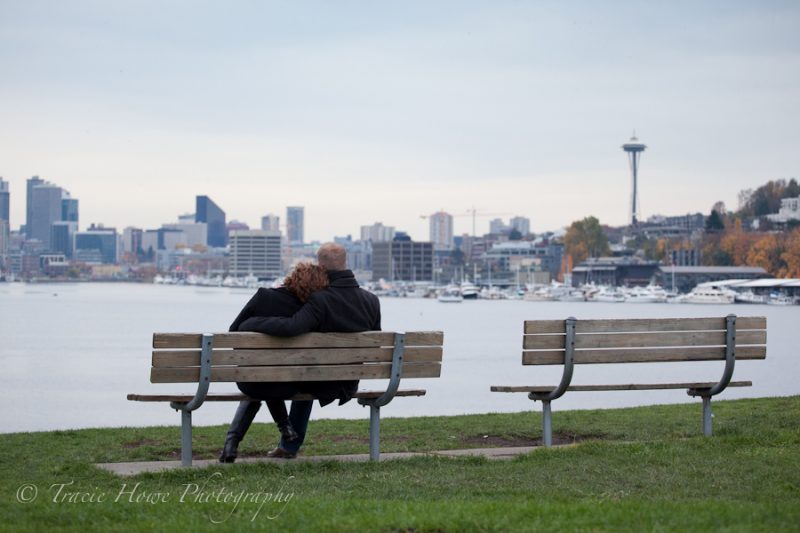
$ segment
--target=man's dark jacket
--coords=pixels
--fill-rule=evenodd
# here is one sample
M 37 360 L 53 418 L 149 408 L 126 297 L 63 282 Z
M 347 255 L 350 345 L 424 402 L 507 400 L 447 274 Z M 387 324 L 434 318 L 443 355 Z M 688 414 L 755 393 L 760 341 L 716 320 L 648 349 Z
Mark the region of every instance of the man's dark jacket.
M 381 320 L 379 300 L 376 296 L 360 288 L 353 274 L 350 270 L 328 272 L 330 285 L 324 290 L 313 293 L 299 311 L 290 316 L 251 316 L 238 325 L 238 330 L 259 332 L 277 336 L 294 336 L 309 332 L 352 332 L 377 331 L 381 329 Z M 348 401 L 357 390 L 358 381 L 334 381 L 330 382 L 307 382 L 301 385 L 304 391 L 312 392 L 319 398 L 322 406 L 336 399 L 342 403 Z

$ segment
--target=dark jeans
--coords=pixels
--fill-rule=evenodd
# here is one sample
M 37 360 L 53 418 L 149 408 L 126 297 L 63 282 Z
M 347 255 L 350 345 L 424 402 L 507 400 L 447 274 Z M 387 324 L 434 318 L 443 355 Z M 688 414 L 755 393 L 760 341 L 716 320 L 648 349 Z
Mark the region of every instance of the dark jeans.
M 241 392 L 253 398 L 263 400 L 287 400 L 299 392 L 297 384 L 290 382 L 241 382 L 236 383 Z M 288 419 L 299 437 L 296 441 L 288 442 L 281 440 L 280 447 L 288 451 L 296 453 L 301 447 L 304 441 L 313 405 L 313 400 L 292 401 Z

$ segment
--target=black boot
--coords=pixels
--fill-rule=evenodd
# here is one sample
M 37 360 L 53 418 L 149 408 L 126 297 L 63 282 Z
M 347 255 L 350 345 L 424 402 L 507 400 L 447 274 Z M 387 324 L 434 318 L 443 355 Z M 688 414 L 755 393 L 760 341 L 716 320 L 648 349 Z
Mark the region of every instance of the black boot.
M 241 401 L 234 416 L 227 434 L 224 446 L 219 459 L 220 463 L 233 463 L 237 456 L 238 446 L 249 428 L 261 406 L 261 402 Z
M 299 436 L 287 418 L 284 424 L 278 424 L 278 428 L 282 438 L 283 442 L 292 442 L 298 440 Z

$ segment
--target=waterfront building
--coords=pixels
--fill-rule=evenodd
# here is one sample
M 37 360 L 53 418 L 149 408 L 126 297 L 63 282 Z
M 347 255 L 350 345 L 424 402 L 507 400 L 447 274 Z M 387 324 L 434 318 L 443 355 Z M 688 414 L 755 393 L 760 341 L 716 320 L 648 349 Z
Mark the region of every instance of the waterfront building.
M 433 281 L 433 250 L 434 246 L 432 242 L 415 242 L 404 235 L 397 235 L 392 242 L 372 242 L 372 281 L 383 279 L 390 281 Z
M 658 261 L 648 261 L 633 257 L 600 257 L 598 258 L 590 258 L 574 267 L 571 272 L 572 286 L 578 286 L 589 283 L 600 285 L 621 286 L 646 286 L 654 281 L 661 265 Z
M 26 181 L 26 219 L 25 228 L 26 238 L 30 239 L 34 238 L 31 234 L 32 220 L 34 211 L 33 206 L 33 190 L 36 186 L 44 184 L 46 182 L 38 177 L 40 176 L 33 176 Z
M 521 216 L 517 216 L 510 219 L 510 229 L 518 232 L 524 237 L 530 234 L 530 219 Z
M 280 217 L 271 213 L 266 215 L 261 218 L 261 229 L 265 231 L 276 233 L 280 233 Z
M 115 228 L 108 228 L 98 225 L 93 224 L 87 230 L 75 233 L 75 247 L 74 258 L 79 261 L 86 263 L 91 263 L 114 264 L 118 262 L 118 236 Z
M 207 245 L 213 247 L 225 247 L 228 242 L 228 237 L 226 227 L 226 216 L 224 211 L 206 195 L 196 196 L 196 204 L 195 223 L 207 223 Z
M 756 279 L 768 277 L 766 270 L 760 267 L 738 266 L 663 266 L 658 269 L 656 279 L 657 283 L 663 287 L 684 293 L 689 292 L 700 283 L 737 279 L 741 280 L 750 279 Z
M 58 253 L 48 253 L 39 255 L 39 269 L 42 274 L 51 277 L 61 277 L 65 276 L 69 267 L 69 262 L 64 254 Z
M 40 240 L 46 250 L 50 248 L 50 241 L 51 225 L 55 222 L 62 220 L 62 200 L 65 196 L 65 192 L 62 188 L 52 184 L 46 183 L 34 186 L 32 189 L 32 215 L 30 221 L 30 225 L 27 229 L 28 238 Z
M 287 239 L 290 245 L 294 245 L 303 244 L 304 240 L 304 207 L 300 206 L 289 206 L 287 209 Z
M 230 274 L 235 277 L 244 277 L 252 275 L 262 279 L 277 279 L 281 274 L 281 237 L 279 233 L 262 230 L 235 230 L 230 233 Z
M 429 228 L 430 240 L 433 244 L 436 250 L 449 250 L 453 248 L 453 216 L 445 212 L 441 211 L 429 216 Z
M 360 230 L 361 236 L 361 241 L 368 241 L 373 243 L 378 242 L 387 242 L 393 240 L 395 235 L 395 227 L 391 226 L 385 226 L 380 222 L 373 223 L 375 224 L 361 226 Z

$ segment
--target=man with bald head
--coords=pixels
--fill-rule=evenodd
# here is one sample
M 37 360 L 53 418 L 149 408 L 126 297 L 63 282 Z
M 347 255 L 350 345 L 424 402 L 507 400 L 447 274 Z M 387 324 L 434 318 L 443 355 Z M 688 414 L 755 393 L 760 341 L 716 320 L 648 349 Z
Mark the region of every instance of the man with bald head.
M 309 332 L 351 332 L 376 331 L 381 329 L 381 318 L 379 301 L 376 296 L 360 288 L 351 270 L 346 269 L 346 250 L 341 245 L 334 243 L 324 243 L 317 252 L 318 263 L 328 271 L 329 285 L 326 289 L 313 293 L 299 311 L 291 317 L 250 317 L 239 326 L 239 331 L 253 331 L 278 336 L 294 336 Z M 313 402 L 309 401 L 293 401 L 290 414 L 291 424 L 300 438 L 289 442 L 281 441 L 280 446 L 267 454 L 273 457 L 293 458 L 303 443 Z M 310 387 L 323 406 L 337 399 L 341 404 L 350 400 L 357 390 L 358 381 L 304 382 L 303 387 L 306 391 Z

